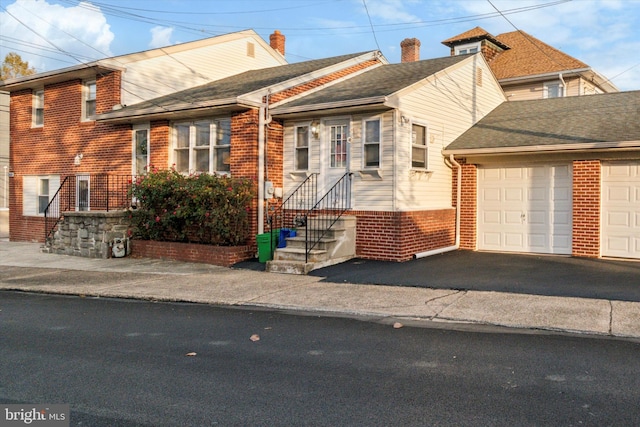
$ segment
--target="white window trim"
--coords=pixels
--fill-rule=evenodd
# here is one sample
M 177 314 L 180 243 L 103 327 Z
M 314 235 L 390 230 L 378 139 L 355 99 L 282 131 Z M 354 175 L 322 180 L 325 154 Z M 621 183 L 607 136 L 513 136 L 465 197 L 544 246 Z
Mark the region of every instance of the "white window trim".
M 351 157 L 350 152 L 350 144 L 352 140 L 351 134 L 352 130 L 352 124 L 350 119 L 346 118 L 338 118 L 323 121 L 324 133 L 326 138 L 328 154 L 329 154 L 327 166 L 329 170 L 342 169 L 350 170 Z M 335 126 L 346 126 L 347 134 L 345 140 L 345 156 L 344 165 L 332 165 L 332 151 L 331 128 Z
M 419 121 L 414 121 L 412 120 L 410 124 L 410 129 L 409 133 L 410 137 L 410 169 L 413 171 L 427 172 L 431 172 L 430 165 L 430 159 L 431 155 L 429 147 L 429 127 L 426 123 Z M 420 167 L 413 167 L 413 150 L 414 146 L 413 133 L 413 125 L 424 127 L 424 136 L 425 140 L 424 149 L 426 152 L 426 163 L 424 168 Z M 422 147 L 422 144 L 418 145 L 415 147 Z
M 45 94 L 43 88 L 33 91 L 32 114 L 32 128 L 40 128 L 44 126 L 44 98 Z M 42 104 L 41 108 L 43 112 L 42 119 L 42 123 L 37 123 L 38 98 L 38 97 L 41 92 L 42 96 Z
M 90 175 L 83 174 L 76 176 L 76 186 L 75 209 L 76 212 L 83 211 L 91 211 L 91 198 Z M 80 206 L 80 202 L 81 198 L 80 193 L 81 193 L 80 184 L 82 182 L 87 182 L 87 189 L 86 206 Z M 87 209 L 81 209 L 82 207 Z
M 293 129 L 293 170 L 296 172 L 305 172 L 310 170 L 311 164 L 310 165 L 311 157 L 311 140 L 313 139 L 311 133 L 311 122 L 305 122 L 303 123 L 298 123 L 294 124 Z M 300 149 L 298 146 L 298 128 L 307 128 L 307 144 L 306 148 L 307 152 L 307 168 L 303 169 L 298 167 L 298 152 Z
M 147 155 L 146 170 L 148 171 L 150 164 L 150 126 L 149 122 L 144 124 L 137 124 L 133 126 L 132 133 L 132 174 L 137 176 L 137 144 L 136 137 L 137 131 L 147 131 L 147 145 L 146 149 L 147 151 Z
M 562 81 L 558 80 L 553 81 L 543 82 L 543 98 L 547 99 L 549 98 L 548 94 L 549 86 L 555 86 L 557 85 L 559 89 L 559 94 L 558 98 L 565 97 L 566 95 L 566 91 Z
M 60 175 L 25 175 L 23 178 L 23 216 L 43 217 L 45 213 L 39 213 L 39 200 L 40 190 L 39 188 L 41 179 L 49 179 L 49 192 L 48 197 L 50 202 L 58 190 L 60 185 Z M 52 212 L 51 216 L 58 216 L 60 212 Z
M 362 169 L 378 169 L 382 167 L 382 146 L 383 124 L 382 115 L 363 118 L 361 126 L 363 127 L 361 132 L 362 136 L 361 140 L 362 144 Z M 372 145 L 377 143 L 378 147 L 378 165 L 374 166 L 366 166 L 366 151 L 365 149 L 367 145 Z M 373 142 L 367 143 L 366 138 L 366 122 L 377 121 L 379 122 L 379 128 L 377 142 Z
M 189 174 L 194 173 L 205 173 L 223 175 L 230 175 L 230 171 L 215 170 L 215 168 L 219 147 L 229 147 L 229 151 L 232 144 L 217 145 L 217 139 L 218 125 L 222 122 L 229 122 L 229 130 L 230 128 L 230 118 L 219 118 L 215 119 L 206 119 L 176 122 L 172 124 L 171 159 L 171 164 L 176 165 L 176 158 L 175 154 L 177 138 L 178 136 L 176 127 L 180 125 L 188 125 L 190 129 L 189 132 L 188 163 L 188 171 L 181 171 L 181 173 Z M 210 127 L 210 142 L 208 147 L 209 151 L 209 171 L 196 171 L 195 158 L 195 153 L 198 149 L 196 146 L 196 139 L 195 124 L 208 122 Z M 201 147 L 200 149 L 205 149 Z
M 457 55 L 461 55 L 460 51 L 463 50 L 467 49 L 477 48 L 477 52 L 473 52 L 476 53 L 481 52 L 481 42 L 473 42 L 475 43 L 470 43 L 462 45 L 455 46 L 454 49 L 454 54 Z M 465 53 L 466 54 L 470 52 Z
M 87 80 L 83 81 L 82 86 L 82 121 L 94 121 L 95 118 L 87 115 L 87 109 L 86 107 L 87 101 L 90 101 L 89 94 L 90 94 L 89 87 L 92 84 L 96 86 L 96 98 L 93 99 L 95 103 L 97 100 L 97 84 L 95 79 Z

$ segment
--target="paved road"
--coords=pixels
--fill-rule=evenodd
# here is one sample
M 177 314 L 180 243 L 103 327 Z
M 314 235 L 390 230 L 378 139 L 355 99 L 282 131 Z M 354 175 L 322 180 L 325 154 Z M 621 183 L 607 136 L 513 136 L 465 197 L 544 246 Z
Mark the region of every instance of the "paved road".
M 636 425 L 640 415 L 640 342 L 559 335 L 503 333 L 492 330 L 459 331 L 389 326 L 356 320 L 297 316 L 251 310 L 232 310 L 200 305 L 38 295 L 0 291 L 0 403 L 70 403 L 73 424 L 94 427 L 248 425 L 380 425 L 503 426 L 526 425 Z

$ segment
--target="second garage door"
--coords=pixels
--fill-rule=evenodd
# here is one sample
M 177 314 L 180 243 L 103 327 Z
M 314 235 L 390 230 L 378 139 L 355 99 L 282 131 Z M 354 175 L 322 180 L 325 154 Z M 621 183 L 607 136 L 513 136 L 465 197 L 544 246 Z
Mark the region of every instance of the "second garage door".
M 511 252 L 525 252 L 555 254 L 572 254 L 572 181 L 571 166 L 567 164 L 557 165 L 510 167 L 490 167 L 478 169 L 478 248 L 482 250 L 493 250 Z
M 602 244 L 601 252 L 603 256 L 619 257 L 640 259 L 640 162 L 622 162 L 602 163 L 602 219 L 601 240 Z

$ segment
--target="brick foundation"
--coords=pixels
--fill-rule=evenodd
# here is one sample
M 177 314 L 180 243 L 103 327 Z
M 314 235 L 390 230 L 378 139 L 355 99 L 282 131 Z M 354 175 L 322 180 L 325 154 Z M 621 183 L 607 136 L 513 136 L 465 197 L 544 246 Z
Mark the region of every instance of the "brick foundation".
M 438 210 L 399 212 L 351 211 L 347 214 L 357 216 L 356 245 L 356 253 L 359 258 L 401 262 L 411 260 L 414 254 L 435 249 L 451 246 L 455 244 L 455 208 Z
M 131 240 L 132 256 L 138 258 L 142 257 L 167 260 L 172 260 L 188 262 L 204 263 L 228 267 L 238 262 L 246 260 L 254 257 L 254 250 L 249 246 L 245 246 L 223 247 L 188 243 L 170 242 L 163 242 L 139 240 Z

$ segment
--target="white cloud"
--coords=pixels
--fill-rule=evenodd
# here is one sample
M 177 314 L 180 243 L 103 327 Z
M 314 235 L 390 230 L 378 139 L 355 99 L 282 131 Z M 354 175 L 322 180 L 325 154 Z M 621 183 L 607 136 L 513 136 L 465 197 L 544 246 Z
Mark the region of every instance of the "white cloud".
M 40 72 L 111 56 L 110 45 L 114 38 L 106 19 L 100 9 L 89 3 L 83 1 L 72 7 L 51 4 L 44 0 L 18 0 L 5 7 L 6 12 L 0 13 L 0 26 L 3 30 L 0 42 L 0 54 L 2 58 L 12 50 L 19 54 Z
M 404 23 L 420 20 L 417 16 L 411 13 L 409 10 L 419 3 L 414 0 L 410 1 L 406 0 L 366 0 L 366 7 L 375 25 L 376 21 L 375 17 L 385 22 L 400 22 Z M 363 7 L 362 0 L 357 0 Z M 367 13 L 364 9 L 362 13 Z
M 173 33 L 173 28 L 167 27 L 156 26 L 156 27 L 151 28 L 150 32 L 152 37 L 148 47 L 153 48 L 157 48 L 171 45 L 172 43 L 170 39 Z

